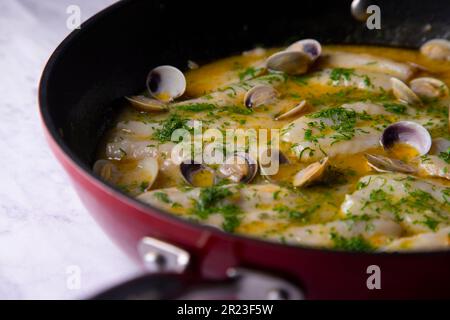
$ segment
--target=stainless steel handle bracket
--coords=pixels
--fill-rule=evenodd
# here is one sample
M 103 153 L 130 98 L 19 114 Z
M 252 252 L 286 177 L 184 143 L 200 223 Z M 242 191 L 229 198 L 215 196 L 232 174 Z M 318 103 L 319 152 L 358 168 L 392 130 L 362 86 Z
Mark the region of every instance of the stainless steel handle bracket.
M 187 251 L 175 246 L 151 237 L 143 237 L 138 245 L 138 251 L 143 262 L 149 273 L 157 273 L 166 272 L 179 274 L 185 272 L 190 260 L 190 255 Z
M 199 286 L 183 295 L 183 299 L 195 299 L 203 297 L 208 297 L 233 296 L 238 299 L 247 300 L 259 299 L 278 300 L 297 300 L 304 299 L 304 292 L 297 286 L 280 277 L 267 273 L 244 268 L 237 267 L 228 269 L 227 274 L 229 280 L 222 284 L 216 285 Z M 139 243 L 138 247 L 138 251 L 149 273 L 160 273 L 164 272 L 182 274 L 186 269 L 190 260 L 190 256 L 188 252 L 178 247 L 151 237 L 143 237 Z

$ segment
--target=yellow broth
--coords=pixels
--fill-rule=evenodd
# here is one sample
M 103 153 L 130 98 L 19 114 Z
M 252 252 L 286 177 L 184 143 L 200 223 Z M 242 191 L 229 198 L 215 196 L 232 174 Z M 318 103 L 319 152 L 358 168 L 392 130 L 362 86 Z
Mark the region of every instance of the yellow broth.
M 448 97 L 424 100 L 424 105 L 420 107 L 399 102 L 390 90 L 380 90 L 373 85 L 372 73 L 356 68 L 329 68 L 323 65 L 321 57 L 304 76 L 282 76 L 284 81 L 279 81 L 279 75 L 261 68 L 265 59 L 279 49 L 260 50 L 223 59 L 186 72 L 187 90 L 183 96 L 170 104 L 167 112 L 141 112 L 127 103 L 112 129 L 106 134 L 98 152 L 98 159 L 108 160 L 114 167 L 115 173 L 104 179 L 130 194 L 145 202 L 177 215 L 231 232 L 277 241 L 347 250 L 425 250 L 447 247 L 449 243 L 450 206 L 446 199 L 449 183 L 444 177 L 448 158 L 441 154 L 435 156 L 442 166 L 440 176 L 430 175 L 423 167 L 429 160 L 427 155 L 420 156 L 416 149 L 406 144 L 399 144 L 387 151 L 378 144 L 371 144 L 357 152 L 339 152 L 339 145 L 350 141 L 369 127 L 380 136 L 385 127 L 398 121 L 406 120 L 421 123 L 434 138 L 449 139 L 448 118 Z M 336 110 L 353 103 L 371 103 L 384 112 L 367 116 L 366 112 L 352 112 L 344 115 L 357 122 L 350 129 L 350 136 L 338 136 L 343 132 L 331 126 L 320 128 L 320 135 L 307 135 L 306 130 L 291 139 L 319 144 L 323 137 L 336 136 L 330 147 L 338 150 L 329 157 L 329 165 L 324 176 L 303 187 L 295 188 L 292 184 L 293 177 L 301 170 L 317 160 L 318 154 L 306 159 L 297 152 L 292 141 L 281 139 L 280 149 L 289 159 L 289 165 L 282 165 L 278 174 L 268 179 L 259 174 L 248 184 L 228 183 L 224 180 L 214 187 L 210 172 L 201 172 L 195 175 L 195 187 L 188 185 L 182 177 L 178 166 L 172 163 L 170 156 L 174 143 L 169 141 L 170 127 L 183 127 L 189 121 L 200 120 L 204 130 L 214 128 L 224 132 L 228 129 L 273 129 L 290 130 L 289 126 L 300 118 L 311 116 L 311 127 L 321 124 L 315 117 L 324 110 Z M 323 56 L 337 52 L 367 54 L 414 66 L 413 78 L 432 77 L 450 84 L 450 62 L 430 60 L 415 50 L 365 46 L 325 46 Z M 277 102 L 249 110 L 242 104 L 246 90 L 233 92 L 249 82 L 264 79 L 264 84 L 270 84 L 273 76 L 278 95 Z M 376 172 L 369 166 L 365 157 L 367 153 L 397 159 L 419 168 L 414 174 Z M 160 167 L 155 181 L 136 170 L 145 157 L 157 157 Z M 304 100 L 308 101 L 308 108 L 295 116 L 280 120 L 275 119 Z M 227 101 L 225 105 L 215 101 L 217 93 L 225 92 Z M 323 76 L 324 67 L 330 69 L 330 80 L 323 81 L 316 77 Z M 350 80 L 363 82 L 359 87 L 341 84 Z M 364 145 L 364 138 L 354 146 Z M 387 182 L 378 184 L 381 178 Z M 356 231 L 349 232 L 353 225 Z

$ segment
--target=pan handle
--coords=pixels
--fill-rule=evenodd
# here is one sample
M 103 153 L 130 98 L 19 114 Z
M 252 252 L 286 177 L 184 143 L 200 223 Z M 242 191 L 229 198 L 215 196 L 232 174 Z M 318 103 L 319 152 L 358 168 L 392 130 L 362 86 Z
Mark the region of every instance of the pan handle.
M 146 266 L 150 273 L 141 276 L 114 287 L 93 297 L 93 299 L 137 299 L 141 300 L 152 299 L 226 299 L 259 300 L 269 299 L 274 300 L 281 300 L 292 299 L 297 300 L 304 299 L 304 294 L 302 290 L 288 281 L 277 276 L 253 270 L 242 268 L 231 268 L 227 270 L 227 277 L 222 280 L 207 281 L 196 277 L 186 271 L 190 258 L 189 253 L 183 249 L 151 237 L 144 237 L 137 248 Z
M 300 300 L 304 299 L 304 294 L 300 289 L 287 281 L 277 277 L 263 273 L 241 268 L 237 269 L 231 268 L 228 273 L 228 278 L 221 281 L 207 281 L 195 278 L 187 274 L 170 274 L 166 273 L 156 274 L 146 274 L 114 287 L 93 297 L 92 299 L 99 300 L 150 300 L 173 299 L 193 300 L 198 299 L 227 299 L 250 300 Z

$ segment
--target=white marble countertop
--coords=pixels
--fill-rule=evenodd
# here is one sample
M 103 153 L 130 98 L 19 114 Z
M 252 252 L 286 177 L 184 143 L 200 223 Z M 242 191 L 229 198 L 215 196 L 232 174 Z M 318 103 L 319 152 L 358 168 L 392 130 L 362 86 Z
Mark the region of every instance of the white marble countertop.
M 65 24 L 69 16 L 66 12 L 68 5 L 79 5 L 82 21 L 115 1 L 113 0 L 1 0 L 0 5 L 0 118 L 0 137 L 0 299 L 76 299 L 83 298 L 136 274 L 139 268 L 130 260 L 110 241 L 85 210 L 71 186 L 68 178 L 51 153 L 44 138 L 39 118 L 37 100 L 38 82 L 45 63 L 54 49 L 70 31 Z M 79 271 L 79 282 L 73 278 Z

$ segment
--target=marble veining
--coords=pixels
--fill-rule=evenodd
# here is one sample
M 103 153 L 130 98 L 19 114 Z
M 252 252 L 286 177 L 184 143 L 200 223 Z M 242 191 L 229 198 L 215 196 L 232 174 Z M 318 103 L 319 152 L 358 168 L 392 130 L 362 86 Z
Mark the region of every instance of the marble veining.
M 45 140 L 38 113 L 37 98 L 38 85 L 41 73 L 47 60 L 54 49 L 70 31 L 66 26 L 68 5 L 79 5 L 83 21 L 115 0 L 41 0 L 0 1 L 0 117 L 2 121 L 0 128 L 0 226 L 0 299 L 78 299 L 88 297 L 95 292 L 135 275 L 139 271 L 138 267 L 130 260 L 110 241 L 81 204 L 66 175 L 51 153 Z M 80 281 L 74 286 L 71 281 L 73 268 L 80 272 Z

